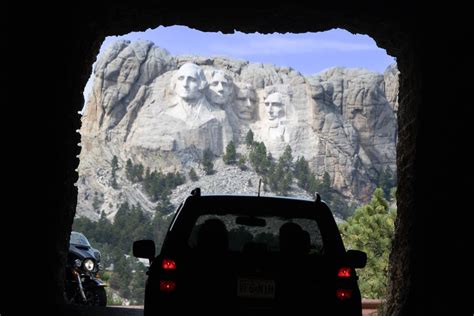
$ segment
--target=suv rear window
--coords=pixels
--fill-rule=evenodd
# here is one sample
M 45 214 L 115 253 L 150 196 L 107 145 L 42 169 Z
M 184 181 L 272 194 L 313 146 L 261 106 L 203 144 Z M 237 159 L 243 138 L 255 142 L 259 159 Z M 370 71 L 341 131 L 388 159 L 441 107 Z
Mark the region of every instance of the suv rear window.
M 225 214 L 206 214 L 198 217 L 188 240 L 188 246 L 192 249 L 198 249 L 200 244 L 200 232 L 207 221 L 221 221 L 225 226 L 226 237 L 215 237 L 217 238 L 228 239 L 227 251 L 239 253 L 246 252 L 283 252 L 286 250 L 280 248 L 280 245 L 286 245 L 281 247 L 290 249 L 290 251 L 296 251 L 298 247 L 303 246 L 302 252 L 309 254 L 322 254 L 324 246 L 318 224 L 315 219 L 299 218 L 283 218 L 272 216 L 267 216 L 251 217 L 247 215 Z M 280 236 L 281 228 L 283 231 L 283 236 Z M 284 238 L 284 241 L 280 241 L 280 237 Z

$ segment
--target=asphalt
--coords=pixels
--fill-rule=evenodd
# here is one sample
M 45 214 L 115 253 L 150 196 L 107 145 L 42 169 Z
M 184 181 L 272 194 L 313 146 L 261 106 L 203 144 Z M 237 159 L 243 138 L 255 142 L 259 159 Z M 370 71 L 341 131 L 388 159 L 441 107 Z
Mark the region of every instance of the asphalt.
M 73 316 L 143 316 L 143 306 L 125 307 L 121 306 L 115 307 L 116 306 L 107 307 L 87 306 L 65 305 L 63 306 L 57 307 L 56 315 Z

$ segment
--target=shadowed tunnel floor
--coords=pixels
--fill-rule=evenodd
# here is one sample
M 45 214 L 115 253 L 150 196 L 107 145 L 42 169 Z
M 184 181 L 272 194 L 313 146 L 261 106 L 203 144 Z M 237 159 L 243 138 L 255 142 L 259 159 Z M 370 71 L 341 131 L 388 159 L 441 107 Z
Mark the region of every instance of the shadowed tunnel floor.
M 57 315 L 78 316 L 105 316 L 109 315 L 118 316 L 143 316 L 143 307 L 109 307 L 87 306 L 83 306 L 63 305 L 58 311 Z
M 142 316 L 144 311 L 143 310 L 143 306 L 133 306 L 125 307 L 121 306 L 107 307 L 85 306 L 71 305 L 66 305 L 61 307 L 57 314 L 59 315 L 78 316 L 104 316 L 108 315 L 119 316 Z M 377 310 L 382 301 L 373 299 L 362 299 L 363 315 L 377 315 Z

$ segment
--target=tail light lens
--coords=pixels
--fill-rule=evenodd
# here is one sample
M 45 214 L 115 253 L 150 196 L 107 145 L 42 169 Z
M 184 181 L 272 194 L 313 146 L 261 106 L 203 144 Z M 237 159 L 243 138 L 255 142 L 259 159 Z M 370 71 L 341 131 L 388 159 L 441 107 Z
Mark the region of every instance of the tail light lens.
M 170 259 L 163 259 L 162 262 L 162 269 L 167 270 L 175 270 L 176 268 L 176 262 L 174 260 Z
M 348 289 L 337 289 L 336 292 L 336 297 L 340 300 L 344 300 L 351 299 L 352 295 L 352 290 Z
M 176 287 L 176 282 L 171 280 L 161 280 L 160 283 L 160 291 L 164 292 L 168 292 L 169 293 L 175 291 Z
M 340 288 L 339 287 L 336 291 L 336 298 L 342 301 L 351 299 L 353 293 L 352 289 Z M 337 273 L 337 277 L 341 279 L 347 279 L 351 277 L 352 275 L 352 269 L 349 267 L 340 267 Z
M 347 278 L 351 277 L 351 268 L 347 267 L 341 267 L 338 271 L 337 276 L 340 278 Z
M 163 292 L 170 293 L 175 291 L 176 289 L 176 282 L 177 281 L 168 279 L 169 280 L 160 280 L 159 287 L 161 292 Z M 175 273 L 170 271 L 176 271 L 176 264 L 175 260 L 167 258 L 168 259 L 163 259 L 161 263 L 161 267 L 164 271 L 171 272 L 171 276 Z M 167 274 L 169 273 L 164 273 Z

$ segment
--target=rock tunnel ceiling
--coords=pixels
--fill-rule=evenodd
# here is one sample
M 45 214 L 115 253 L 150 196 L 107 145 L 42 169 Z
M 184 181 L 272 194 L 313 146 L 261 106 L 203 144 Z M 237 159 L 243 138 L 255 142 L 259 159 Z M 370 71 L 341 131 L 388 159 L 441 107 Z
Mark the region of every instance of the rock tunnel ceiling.
M 310 8 L 293 5 L 256 9 L 234 7 L 232 11 L 202 6 L 198 12 L 184 8 L 164 8 L 159 5 L 115 5 L 97 10 L 84 6 L 66 10 L 42 3 L 34 15 L 19 20 L 25 22 L 34 22 L 35 30 L 46 35 L 31 38 L 28 44 L 46 48 L 37 52 L 43 61 L 37 65 L 44 77 L 36 85 L 38 92 L 50 91 L 52 84 L 55 88 L 55 97 L 51 99 L 47 108 L 38 108 L 41 125 L 30 133 L 43 137 L 41 152 L 48 150 L 59 153 L 54 159 L 43 159 L 42 169 L 47 183 L 32 206 L 47 211 L 31 213 L 36 229 L 48 227 L 42 248 L 37 249 L 38 259 L 47 256 L 50 260 L 43 273 L 36 275 L 37 281 L 44 285 L 32 300 L 42 301 L 40 306 L 62 302 L 62 280 L 68 236 L 75 212 L 77 193 L 76 184 L 80 136 L 75 132 L 80 123 L 76 113 L 83 107 L 82 92 L 99 47 L 105 36 L 165 25 L 182 24 L 201 30 L 231 32 L 235 29 L 245 32 L 291 32 L 322 31 L 335 27 L 371 35 L 389 54 L 396 56 L 400 73 L 400 104 L 398 112 L 398 131 L 397 160 L 399 189 L 397 193 L 398 213 L 395 241 L 391 257 L 391 288 L 388 304 L 388 315 L 407 315 L 456 314 L 473 314 L 468 291 L 455 291 L 472 282 L 472 276 L 459 274 L 459 262 L 471 267 L 472 260 L 467 257 L 470 237 L 469 221 L 464 219 L 467 210 L 464 197 L 472 196 L 472 181 L 465 167 L 472 165 L 471 155 L 453 154 L 452 150 L 440 150 L 440 144 L 444 144 L 443 148 L 455 148 L 455 144 L 470 144 L 472 132 L 470 128 L 472 113 L 463 93 L 454 93 L 446 87 L 446 78 L 456 78 L 457 91 L 470 91 L 472 81 L 462 65 L 470 65 L 471 56 L 465 40 L 472 37 L 472 28 L 467 25 L 471 20 L 467 15 L 470 11 L 457 5 L 440 7 L 427 15 L 410 6 L 400 4 L 392 9 L 378 5 L 369 7 L 339 4 L 331 7 Z M 447 105 L 453 105 L 457 115 L 446 115 Z M 448 216 L 452 210 L 460 211 L 459 216 Z M 68 38 L 63 36 L 64 28 L 72 32 Z M 440 255 L 440 249 L 449 251 L 449 256 Z M 26 49 L 22 51 L 27 59 L 30 50 Z M 439 168 L 448 163 L 450 168 Z M 31 94 L 31 98 L 37 100 L 37 95 Z M 55 65 L 53 72 L 48 65 Z

